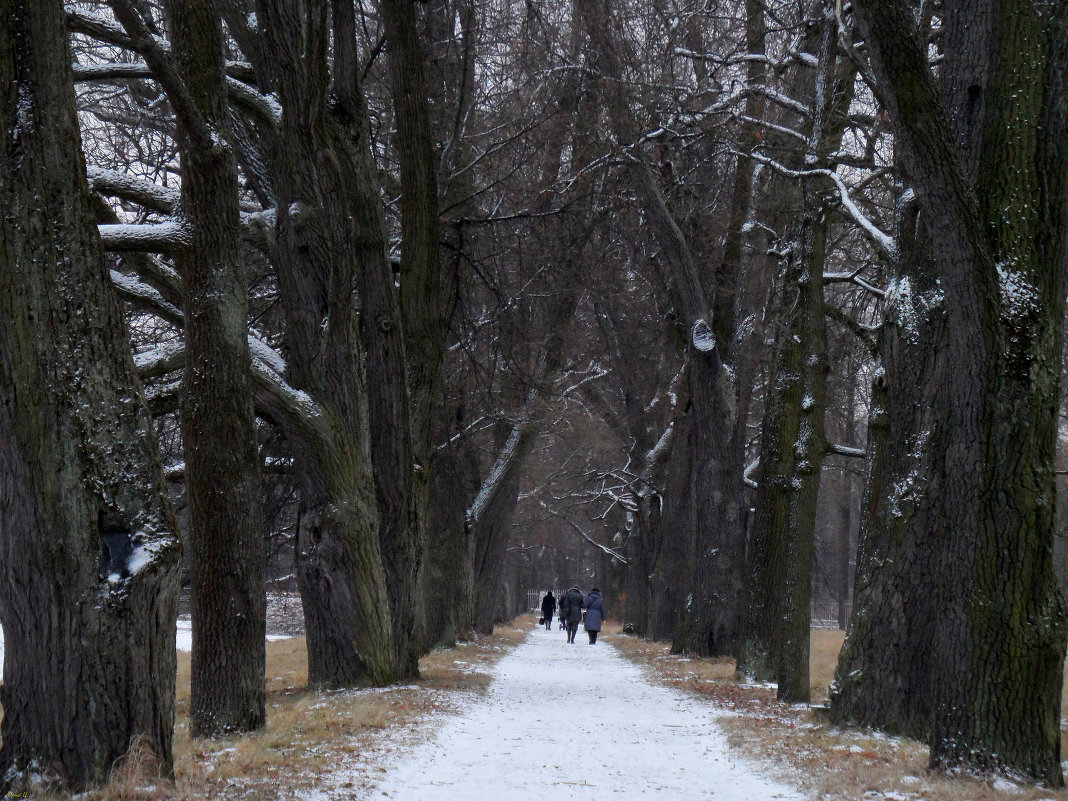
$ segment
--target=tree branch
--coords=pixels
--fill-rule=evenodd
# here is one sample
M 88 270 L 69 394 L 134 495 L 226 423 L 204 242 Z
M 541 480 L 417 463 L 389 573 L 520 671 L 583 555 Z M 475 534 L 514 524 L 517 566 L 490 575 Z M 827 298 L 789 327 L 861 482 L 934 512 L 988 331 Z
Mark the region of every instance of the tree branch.
M 872 357 L 877 356 L 877 344 L 873 336 L 873 332 L 844 312 L 831 304 L 825 302 L 824 311 L 827 317 L 842 325 L 852 332 L 861 342 Z
M 746 156 L 769 166 L 787 177 L 801 178 L 816 175 L 824 175 L 831 179 L 838 189 L 842 205 L 846 212 L 861 228 L 887 258 L 895 259 L 897 255 L 897 244 L 893 237 L 879 229 L 856 205 L 850 196 L 848 187 L 834 171 L 826 169 L 792 170 L 777 162 L 759 153 L 744 153 L 733 151 L 740 156 Z
M 129 38 L 129 45 L 144 58 L 147 65 L 166 93 L 176 114 L 181 120 L 190 137 L 204 147 L 221 147 L 221 143 L 199 110 L 185 83 L 178 74 L 171 60 L 168 47 L 151 33 L 130 0 L 108 0 L 108 4 Z
M 189 246 L 191 242 L 190 232 L 184 222 L 171 222 L 148 224 L 102 224 L 98 226 L 101 242 L 104 250 L 112 252 L 127 252 L 170 253 Z

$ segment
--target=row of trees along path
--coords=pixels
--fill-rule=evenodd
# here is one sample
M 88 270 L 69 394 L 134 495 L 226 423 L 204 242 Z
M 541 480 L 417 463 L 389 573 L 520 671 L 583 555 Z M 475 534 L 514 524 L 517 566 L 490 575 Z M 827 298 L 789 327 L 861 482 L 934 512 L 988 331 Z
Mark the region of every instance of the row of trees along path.
M 625 622 L 681 651 L 734 658 L 749 676 L 776 681 L 782 701 L 807 702 L 809 606 L 831 550 L 840 608 L 847 608 L 852 521 L 859 522 L 852 618 L 829 702 L 831 718 L 929 741 L 932 767 L 1011 773 L 1061 787 L 1060 696 L 1067 627 L 1053 553 L 1068 218 L 1068 4 L 1051 0 L 909 0 L 566 3 L 379 0 L 0 0 L 0 613 L 5 639 L 0 792 L 43 765 L 75 791 L 102 781 L 134 743 L 172 770 L 176 612 L 184 557 L 193 599 L 191 733 L 211 737 L 263 727 L 265 579 L 290 573 L 303 599 L 311 686 L 387 685 L 417 674 L 421 654 L 518 611 L 517 588 L 589 576 L 626 603 Z M 821 508 L 835 508 L 840 532 L 832 546 L 815 538 Z

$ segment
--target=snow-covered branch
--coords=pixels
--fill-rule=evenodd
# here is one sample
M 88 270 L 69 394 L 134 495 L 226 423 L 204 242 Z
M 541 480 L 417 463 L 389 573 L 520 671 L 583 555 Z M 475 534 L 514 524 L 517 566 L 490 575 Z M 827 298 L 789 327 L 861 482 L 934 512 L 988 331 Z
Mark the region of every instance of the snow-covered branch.
M 157 253 L 169 253 L 190 245 L 191 241 L 190 230 L 183 222 L 172 222 L 141 224 L 102 224 L 98 226 L 102 245 L 106 251 L 119 252 L 129 251 Z
M 793 170 L 759 153 L 742 153 L 735 151 L 740 155 L 748 157 L 767 165 L 784 175 L 789 177 L 800 178 L 817 175 L 822 175 L 831 179 L 837 187 L 844 210 L 861 228 L 877 246 L 883 254 L 892 259 L 897 256 L 897 244 L 893 237 L 879 229 L 859 208 L 853 200 L 844 181 L 832 170 L 820 168 L 801 170 Z
M 577 533 L 587 541 L 617 561 L 623 564 L 627 564 L 627 559 L 615 550 L 598 542 L 571 518 L 567 515 L 546 503 L 546 502 L 538 497 L 537 502 L 549 515 L 559 518 L 563 521 Z
M 480 520 L 491 500 L 498 491 L 509 468 L 516 460 L 520 454 L 521 450 L 518 446 L 523 432 L 522 426 L 516 425 L 512 429 L 504 445 L 499 452 L 489 473 L 474 501 L 467 512 L 467 518 L 472 526 Z
M 165 214 L 172 214 L 178 206 L 180 199 L 180 191 L 176 188 L 162 186 L 149 181 L 139 179 L 119 171 L 89 166 L 86 171 L 88 180 L 92 189 L 102 194 L 119 197 L 136 203 L 149 209 Z
M 180 369 L 185 365 L 185 352 L 184 342 L 180 341 L 165 343 L 149 350 L 134 354 L 134 363 L 139 375 L 142 380 L 161 376 Z
M 145 387 L 145 396 L 151 415 L 155 418 L 178 410 L 181 385 L 181 381 L 175 381 L 160 385 Z
M 115 270 L 110 270 L 110 276 L 113 284 L 122 298 L 141 310 L 150 312 L 177 326 L 181 326 L 183 322 L 183 314 L 175 305 L 167 301 L 158 290 L 135 277 L 125 275 Z
M 234 105 L 243 109 L 261 123 L 265 123 L 272 128 L 277 128 L 281 122 L 281 106 L 273 96 L 261 93 L 242 81 L 230 76 L 226 76 L 227 96 Z M 115 62 L 113 63 L 86 65 L 73 65 L 74 78 L 76 82 L 104 82 L 135 79 L 156 79 L 156 74 L 146 62 L 135 62 L 129 63 Z M 132 45 L 132 41 L 125 39 L 128 43 Z
M 829 452 L 837 455 L 855 458 L 865 458 L 867 454 L 865 449 L 843 445 L 836 443 L 828 443 L 828 448 Z
M 886 299 L 886 294 L 885 290 L 879 288 L 869 282 L 861 276 L 862 267 L 850 272 L 828 273 L 823 273 L 823 279 L 824 283 L 834 283 L 847 282 L 852 283 L 881 299 Z
M 580 380 L 564 389 L 559 392 L 559 396 L 565 396 L 588 383 L 603 377 L 609 374 L 612 370 L 596 367 L 594 372 L 586 376 Z
M 298 436 L 308 440 L 316 440 L 324 436 L 322 425 L 325 418 L 322 407 L 306 393 L 289 385 L 282 376 L 264 361 L 254 355 L 252 361 L 253 394 L 257 409 L 262 411 L 282 427 L 288 434 Z
M 759 457 L 746 466 L 743 472 L 743 482 L 748 486 L 754 488 L 758 488 L 758 483 L 752 476 L 759 467 L 760 463 Z
M 190 244 L 191 232 L 187 225 L 179 219 L 161 223 L 121 224 L 106 223 L 98 226 L 104 250 L 114 252 L 170 253 Z M 132 178 L 122 181 L 123 175 L 114 171 L 93 169 L 88 172 L 93 188 L 105 194 L 114 195 L 143 205 L 156 211 L 169 212 L 177 209 L 177 191 Z M 261 211 L 240 213 L 244 241 L 263 250 L 269 249 L 275 241 L 276 210 L 272 208 Z
M 644 455 L 645 467 L 642 473 L 650 473 L 654 467 L 667 458 L 674 435 L 675 429 L 674 422 L 670 422 L 662 433 L 656 444 Z

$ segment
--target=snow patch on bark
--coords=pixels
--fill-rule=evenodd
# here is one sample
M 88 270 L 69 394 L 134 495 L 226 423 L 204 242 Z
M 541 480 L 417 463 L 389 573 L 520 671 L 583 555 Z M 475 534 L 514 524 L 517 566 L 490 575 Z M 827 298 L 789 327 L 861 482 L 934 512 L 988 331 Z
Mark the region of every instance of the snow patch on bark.
M 1001 299 L 1001 308 L 1003 318 L 1009 321 L 1017 321 L 1028 317 L 1040 307 L 1038 290 L 1023 272 L 1019 271 L 1011 261 L 1001 261 L 996 266 L 998 275 Z
M 714 350 L 716 345 L 714 333 L 708 323 L 703 319 L 699 318 L 694 324 L 691 331 L 691 339 L 695 349 L 701 352 L 710 352 Z

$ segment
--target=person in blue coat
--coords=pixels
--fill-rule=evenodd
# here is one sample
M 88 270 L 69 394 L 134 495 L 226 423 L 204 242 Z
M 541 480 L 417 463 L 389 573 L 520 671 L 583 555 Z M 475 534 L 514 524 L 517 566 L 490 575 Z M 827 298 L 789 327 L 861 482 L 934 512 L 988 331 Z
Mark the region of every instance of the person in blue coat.
M 586 598 L 583 604 L 586 610 L 584 621 L 584 626 L 587 632 L 589 639 L 589 644 L 595 644 L 605 615 L 603 601 L 600 591 L 596 588 L 593 588 Z

